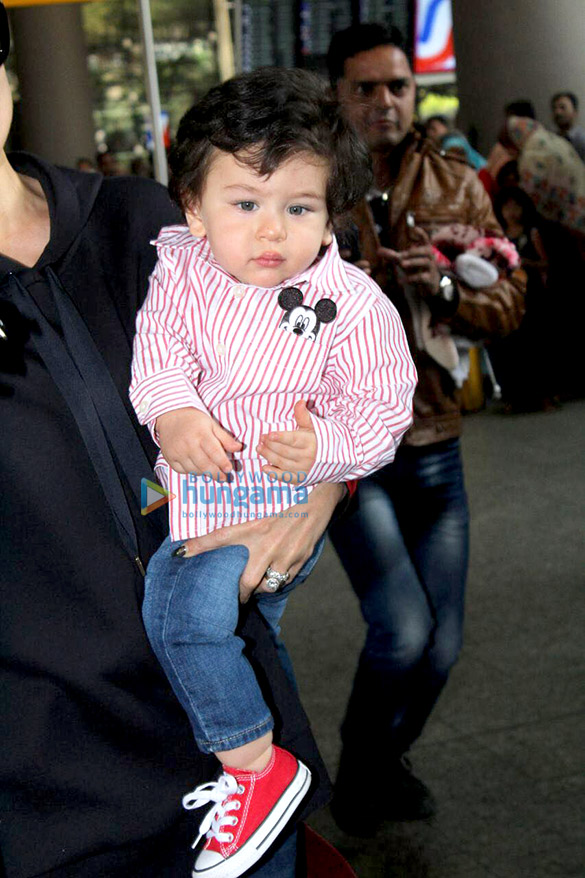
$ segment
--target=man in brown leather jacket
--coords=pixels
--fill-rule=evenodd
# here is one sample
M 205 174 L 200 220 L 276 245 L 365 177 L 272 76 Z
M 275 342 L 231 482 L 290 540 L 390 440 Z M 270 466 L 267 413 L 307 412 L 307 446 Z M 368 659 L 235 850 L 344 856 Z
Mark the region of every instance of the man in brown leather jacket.
M 460 400 L 440 345 L 449 347 L 449 335 L 433 337 L 432 327 L 437 321 L 470 340 L 505 335 L 517 327 L 523 314 L 524 276 L 520 270 L 483 289 L 473 289 L 439 268 L 429 239 L 445 224 L 461 223 L 502 236 L 487 196 L 474 171 L 460 158 L 441 154 L 414 130 L 415 84 L 399 31 L 375 24 L 361 24 L 334 35 L 327 57 L 332 87 L 371 149 L 376 187 L 353 214 L 359 233 L 360 257 L 370 262 L 372 275 L 396 305 L 403 320 L 420 379 L 414 402 L 415 417 L 393 464 L 360 483 L 354 514 L 330 529 L 332 540 L 356 591 L 368 629 L 342 730 L 343 748 L 332 812 L 341 827 L 355 833 L 372 834 L 382 819 L 419 819 L 432 815 L 435 805 L 429 789 L 414 776 L 404 755 L 420 734 L 461 648 L 464 591 L 468 553 L 468 513 L 458 439 L 461 427 Z M 377 751 L 376 782 L 366 800 L 359 792 L 363 785 L 362 741 L 373 741 Z

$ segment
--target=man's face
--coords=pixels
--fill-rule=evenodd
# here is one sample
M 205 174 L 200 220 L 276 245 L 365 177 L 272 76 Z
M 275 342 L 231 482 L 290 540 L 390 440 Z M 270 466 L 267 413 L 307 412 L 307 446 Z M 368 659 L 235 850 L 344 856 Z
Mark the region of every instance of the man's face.
M 553 119 L 559 130 L 564 131 L 570 130 L 574 125 L 577 114 L 572 102 L 568 97 L 562 96 L 553 101 L 552 108 Z
M 438 119 L 433 119 L 426 124 L 426 131 L 427 137 L 433 141 L 438 146 L 449 130 L 447 126 Z
M 414 113 L 416 89 L 411 69 L 404 53 L 396 47 L 385 45 L 358 54 L 345 61 L 343 78 L 337 83 L 337 94 L 347 116 L 364 138 L 372 152 L 389 150 L 401 143 L 412 126 Z

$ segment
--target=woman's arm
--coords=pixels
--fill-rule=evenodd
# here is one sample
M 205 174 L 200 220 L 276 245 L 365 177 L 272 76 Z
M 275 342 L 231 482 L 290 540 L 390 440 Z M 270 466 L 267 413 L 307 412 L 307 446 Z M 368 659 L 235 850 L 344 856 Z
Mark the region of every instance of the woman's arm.
M 228 545 L 244 545 L 249 551 L 248 563 L 240 580 L 240 600 L 245 603 L 256 589 L 265 591 L 263 580 L 268 566 L 279 572 L 289 572 L 292 579 L 312 554 L 317 542 L 327 527 L 337 505 L 347 493 L 347 486 L 343 484 L 323 483 L 315 487 L 308 497 L 308 502 L 290 508 L 275 516 L 217 529 L 209 534 L 185 542 L 186 551 L 184 557 L 188 557 Z

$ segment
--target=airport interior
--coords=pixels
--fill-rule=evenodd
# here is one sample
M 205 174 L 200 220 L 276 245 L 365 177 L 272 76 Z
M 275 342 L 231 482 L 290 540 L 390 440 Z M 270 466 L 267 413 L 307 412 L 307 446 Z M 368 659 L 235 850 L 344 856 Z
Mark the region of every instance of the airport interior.
M 547 297 L 547 317 L 538 324 L 540 336 L 515 356 L 532 358 L 518 367 L 529 383 L 532 372 L 556 377 L 539 399 L 516 396 L 509 351 L 476 342 L 463 395 L 462 456 L 472 524 L 462 652 L 431 716 L 408 755 L 414 771 L 433 792 L 437 812 L 423 820 L 385 820 L 373 838 L 360 838 L 339 828 L 328 806 L 308 817 L 309 826 L 343 855 L 346 869 L 324 866 L 310 878 L 530 878 L 583 878 L 585 874 L 585 392 L 583 340 L 585 262 L 564 273 L 562 295 Z M 6 67 L 14 99 L 14 121 L 7 149 L 30 151 L 55 164 L 111 174 L 137 174 L 167 182 L 165 157 L 183 113 L 212 86 L 236 74 L 264 66 L 301 67 L 325 75 L 325 56 L 333 33 L 358 22 L 394 24 L 404 33 L 417 84 L 417 126 L 436 116 L 458 132 L 485 164 L 502 128 L 506 105 L 527 100 L 544 129 L 554 131 L 550 99 L 568 91 L 585 106 L 585 16 L 582 0 L 248 0 L 89 0 L 85 2 L 5 0 L 14 45 Z M 341 751 L 340 731 L 366 629 L 359 603 L 330 541 L 317 569 L 291 599 L 283 621 L 283 636 L 294 666 L 300 696 L 329 775 L 335 780 Z M 364 730 L 364 744 L 373 754 L 364 760 L 363 796 L 376 787 L 379 771 L 375 731 Z

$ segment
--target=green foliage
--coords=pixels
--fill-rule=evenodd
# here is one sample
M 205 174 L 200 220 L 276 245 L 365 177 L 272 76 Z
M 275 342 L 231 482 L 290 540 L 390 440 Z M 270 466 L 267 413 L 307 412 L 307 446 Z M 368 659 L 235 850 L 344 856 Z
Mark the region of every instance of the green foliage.
M 150 128 L 149 109 L 147 101 L 137 0 L 103 0 L 83 5 L 83 19 L 88 51 L 88 61 L 93 93 L 94 118 L 101 142 L 128 159 L 137 146 L 145 144 L 146 130 Z M 194 101 L 218 81 L 212 0 L 151 0 L 151 7 L 162 109 L 169 114 L 171 135 L 175 130 L 181 117 Z

